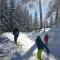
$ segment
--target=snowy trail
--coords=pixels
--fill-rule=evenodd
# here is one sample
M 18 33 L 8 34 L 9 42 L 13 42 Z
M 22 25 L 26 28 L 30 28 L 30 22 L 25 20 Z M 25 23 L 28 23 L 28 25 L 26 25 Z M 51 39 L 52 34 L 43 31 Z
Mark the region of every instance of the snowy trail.
M 46 34 L 46 32 L 49 33 L 50 39 L 49 39 L 49 49 L 50 49 L 50 53 L 52 53 L 48 57 L 44 51 L 42 52 L 42 58 L 43 60 L 48 60 L 49 57 L 49 60 L 60 60 L 60 56 L 59 53 L 60 53 L 60 47 L 59 46 L 60 45 L 60 40 L 59 40 L 60 39 L 60 29 L 56 30 L 56 28 L 54 29 L 54 31 L 52 31 L 53 29 L 49 31 L 48 31 L 48 28 L 47 31 L 45 32 L 43 30 L 40 32 L 39 33 L 33 33 L 32 31 L 31 33 L 27 34 L 26 33 L 20 33 L 19 38 L 18 38 L 18 42 L 20 45 L 22 45 L 22 48 L 21 47 L 18 47 L 18 49 L 14 43 L 14 39 L 13 38 L 15 37 L 12 35 L 12 33 L 5 33 L 0 37 L 0 55 L 3 54 L 3 56 L 0 56 L 0 60 L 37 60 L 37 49 L 35 43 L 36 36 L 40 35 L 42 38 L 43 39 L 43 37 Z M 56 37 L 58 37 L 58 41 L 56 41 L 57 39 Z M 57 34 L 57 30 L 59 33 Z M 55 37 L 55 36 L 57 36 Z M 55 41 L 56 41 L 56 42 Z

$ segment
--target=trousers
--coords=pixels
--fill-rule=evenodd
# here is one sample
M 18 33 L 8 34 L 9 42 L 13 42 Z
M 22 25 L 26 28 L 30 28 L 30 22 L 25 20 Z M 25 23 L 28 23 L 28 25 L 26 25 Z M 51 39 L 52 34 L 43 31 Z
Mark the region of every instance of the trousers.
M 38 49 L 37 56 L 37 58 L 38 60 L 42 60 L 41 55 L 41 54 L 43 50 L 44 49 Z

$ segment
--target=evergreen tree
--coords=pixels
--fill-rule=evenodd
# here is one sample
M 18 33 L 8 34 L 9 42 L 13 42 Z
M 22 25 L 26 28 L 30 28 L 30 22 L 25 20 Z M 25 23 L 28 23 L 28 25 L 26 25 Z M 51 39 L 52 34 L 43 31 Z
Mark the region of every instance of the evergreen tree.
M 1 31 L 7 31 L 7 18 L 8 20 L 7 15 L 8 11 L 7 6 L 7 1 L 5 0 L 1 0 L 0 3 L 1 1 L 0 8 L 0 18 L 1 26 L 0 24 L 1 28 L 0 26 Z
M 12 31 L 14 27 L 15 23 L 15 8 L 16 10 L 15 5 L 15 0 L 10 0 L 10 9 L 9 14 L 10 22 L 9 20 L 10 24 L 9 22 L 10 28 L 9 27 L 10 31 Z
M 7 0 L 1 0 L 0 3 L 1 1 L 0 8 L 0 23 L 1 21 L 0 26 L 1 26 L 0 29 L 5 32 L 6 31 L 12 31 L 13 30 L 13 26 L 14 22 L 13 23 L 14 19 L 14 14 L 15 16 L 14 11 L 15 10 L 14 7 L 15 9 L 14 1 L 10 0 L 11 1 Z M 8 4 L 7 5 L 7 3 L 8 3 Z

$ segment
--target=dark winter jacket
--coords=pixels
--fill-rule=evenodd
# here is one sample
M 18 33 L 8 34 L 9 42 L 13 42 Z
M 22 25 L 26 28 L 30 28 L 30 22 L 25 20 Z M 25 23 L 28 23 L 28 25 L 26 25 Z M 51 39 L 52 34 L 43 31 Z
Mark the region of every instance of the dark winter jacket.
M 16 27 L 13 31 L 14 36 L 18 37 L 19 35 L 19 31 Z
M 47 46 L 45 45 L 39 35 L 36 40 L 36 44 L 38 49 L 44 49 L 44 47 L 47 51 L 48 53 L 49 51 L 49 50 Z

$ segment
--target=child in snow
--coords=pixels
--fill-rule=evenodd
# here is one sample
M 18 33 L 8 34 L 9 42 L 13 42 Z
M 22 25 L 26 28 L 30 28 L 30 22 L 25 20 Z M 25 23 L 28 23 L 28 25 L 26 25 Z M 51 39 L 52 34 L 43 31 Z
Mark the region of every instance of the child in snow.
M 14 41 L 17 46 L 17 39 L 19 35 L 19 31 L 18 28 L 15 27 L 14 31 L 13 29 Z
M 47 51 L 47 53 L 49 53 L 49 49 L 48 48 L 43 42 L 40 36 L 37 36 L 36 43 L 38 50 L 37 56 L 38 60 L 42 60 L 41 55 L 41 54 L 44 49 L 44 47 Z
M 47 33 L 44 38 L 44 43 L 45 41 L 46 46 L 48 46 L 48 40 L 49 38 Z

